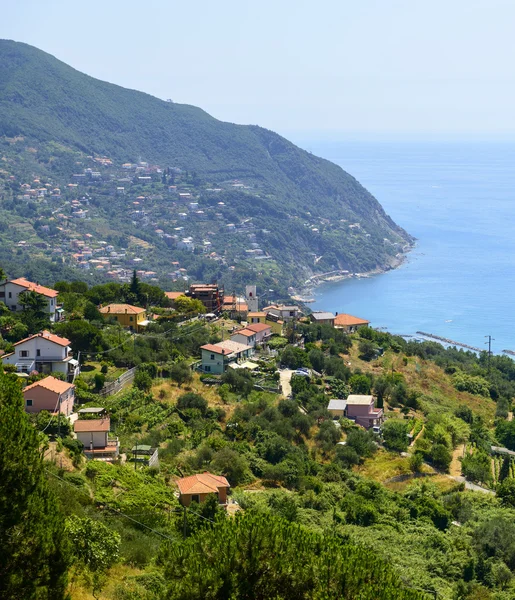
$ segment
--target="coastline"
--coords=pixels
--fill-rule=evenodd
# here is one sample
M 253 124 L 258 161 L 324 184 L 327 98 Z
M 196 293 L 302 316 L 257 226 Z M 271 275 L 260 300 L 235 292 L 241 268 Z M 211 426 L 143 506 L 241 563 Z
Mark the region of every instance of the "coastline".
M 367 278 L 386 273 L 403 265 L 408 259 L 408 255 L 416 246 L 416 240 L 411 244 L 406 244 L 403 248 L 403 250 L 391 258 L 389 265 L 382 267 L 378 267 L 370 271 L 359 273 L 352 273 L 346 270 L 337 270 L 313 275 L 299 288 L 290 288 L 290 296 L 292 300 L 305 304 L 309 304 L 316 301 L 314 297 L 317 288 L 326 283 L 337 283 L 349 279 L 358 278 Z

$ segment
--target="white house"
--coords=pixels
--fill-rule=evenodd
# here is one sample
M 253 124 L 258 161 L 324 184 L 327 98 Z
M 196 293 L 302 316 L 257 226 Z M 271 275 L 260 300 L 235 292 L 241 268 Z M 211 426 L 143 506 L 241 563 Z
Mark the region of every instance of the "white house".
M 14 352 L 1 356 L 2 363 L 15 365 L 18 373 L 29 373 L 34 370 L 43 373 L 48 374 L 55 372 L 64 374 L 68 380 L 72 380 L 74 376 L 79 374 L 80 370 L 78 361 L 73 358 L 69 340 L 46 331 L 39 333 L 14 344 Z
M 241 344 L 249 346 L 254 348 L 256 344 L 256 332 L 246 328 L 237 331 L 231 334 L 230 339 Z
M 47 300 L 47 306 L 46 310 L 48 313 L 50 321 L 53 322 L 59 319 L 57 312 L 57 300 L 58 292 L 54 290 L 29 281 L 23 278 L 13 279 L 0 285 L 0 302 L 4 302 L 11 311 L 16 312 L 23 310 L 20 300 L 20 294 L 26 292 L 33 291 L 42 296 Z
M 245 361 L 251 355 L 253 351 L 252 347 L 232 340 L 228 340 L 215 344 L 208 344 L 201 347 L 202 357 L 202 370 L 207 373 L 220 374 L 224 373 L 229 363 Z
M 77 438 L 84 446 L 84 452 L 87 458 L 107 461 L 111 461 L 117 458 L 119 453 L 119 438 L 109 439 L 110 425 L 110 421 L 109 417 L 104 417 L 100 419 L 80 419 L 74 422 L 74 432 Z
M 284 321 L 290 321 L 296 319 L 300 316 L 301 312 L 298 306 L 292 305 L 270 305 L 262 310 L 268 315 L 275 317 Z

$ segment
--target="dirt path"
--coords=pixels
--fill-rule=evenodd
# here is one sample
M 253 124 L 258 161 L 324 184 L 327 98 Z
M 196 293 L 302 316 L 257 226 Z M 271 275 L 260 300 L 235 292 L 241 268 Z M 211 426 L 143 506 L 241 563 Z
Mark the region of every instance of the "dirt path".
M 461 463 L 459 458 L 463 457 L 464 451 L 464 444 L 459 444 L 453 452 L 452 459 L 449 469 L 449 473 L 452 477 L 461 476 Z
M 291 395 L 292 391 L 290 381 L 294 371 L 289 369 L 285 369 L 280 371 L 280 382 L 283 396 L 288 397 Z

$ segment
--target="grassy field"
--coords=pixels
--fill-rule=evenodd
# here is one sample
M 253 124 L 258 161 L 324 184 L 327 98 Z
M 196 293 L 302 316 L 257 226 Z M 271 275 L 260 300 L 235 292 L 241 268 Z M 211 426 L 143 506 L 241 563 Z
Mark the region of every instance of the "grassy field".
M 354 344 L 347 359 L 351 364 L 352 369 L 360 368 L 364 373 L 372 373 L 376 376 L 385 375 L 393 371 L 403 374 L 408 388 L 421 392 L 421 399 L 426 409 L 446 409 L 453 412 L 459 405 L 466 405 L 475 413 L 482 416 L 488 426 L 493 426 L 496 405 L 493 400 L 465 392 L 458 391 L 454 388 L 451 376 L 446 373 L 432 361 L 426 361 L 416 357 L 409 357 L 405 362 L 404 355 L 397 354 L 389 350 L 382 357 L 370 362 L 362 361 L 358 356 L 358 346 Z

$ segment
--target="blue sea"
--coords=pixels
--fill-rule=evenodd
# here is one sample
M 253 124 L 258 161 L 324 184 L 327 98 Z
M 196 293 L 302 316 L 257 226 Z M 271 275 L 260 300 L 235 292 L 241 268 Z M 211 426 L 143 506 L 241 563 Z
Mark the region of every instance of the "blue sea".
M 302 144 L 305 148 L 336 163 L 359 180 L 378 200 L 390 216 L 418 240 L 406 263 L 396 270 L 366 279 L 352 279 L 318 288 L 312 309 L 345 312 L 368 319 L 374 327 L 384 327 L 392 333 L 410 335 L 423 331 L 485 349 L 485 336 L 492 335 L 492 352 L 499 353 L 504 349 L 515 349 L 515 143 L 501 142 L 430 142 L 424 143 L 390 142 L 310 142 Z

